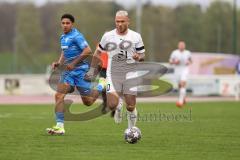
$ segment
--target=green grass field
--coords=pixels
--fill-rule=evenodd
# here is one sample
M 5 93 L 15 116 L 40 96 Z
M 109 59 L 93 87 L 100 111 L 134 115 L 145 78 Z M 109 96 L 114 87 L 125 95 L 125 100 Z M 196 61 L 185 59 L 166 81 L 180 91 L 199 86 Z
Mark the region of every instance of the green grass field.
M 70 159 L 75 160 L 79 159 L 98 160 L 106 160 L 110 159 L 117 160 L 128 159 L 145 160 L 149 159 L 164 160 L 168 159 L 175 160 L 238 160 L 240 156 L 240 107 L 239 102 L 208 102 L 204 103 L 190 103 L 183 109 L 179 109 L 175 107 L 174 103 L 148 103 L 137 104 L 141 118 L 137 125 L 141 130 L 143 135 L 142 140 L 136 144 L 128 144 L 123 141 L 123 133 L 128 124 L 125 118 L 120 125 L 115 124 L 108 114 L 92 120 L 83 122 L 65 122 L 66 135 L 62 136 L 50 136 L 45 133 L 45 128 L 50 127 L 54 124 L 53 109 L 52 105 L 0 105 L 0 160 L 41 160 Z M 92 108 L 87 108 L 81 105 L 75 105 L 72 111 L 84 111 Z M 149 118 L 150 113 L 160 114 L 163 116 L 157 119 Z

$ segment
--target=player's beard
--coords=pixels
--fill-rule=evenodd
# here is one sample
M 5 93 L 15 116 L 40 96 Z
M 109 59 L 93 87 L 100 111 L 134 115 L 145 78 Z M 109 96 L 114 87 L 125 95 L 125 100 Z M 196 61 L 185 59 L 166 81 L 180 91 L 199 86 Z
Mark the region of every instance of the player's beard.
M 125 34 L 127 30 L 127 27 L 125 26 L 119 26 L 118 30 L 120 34 Z

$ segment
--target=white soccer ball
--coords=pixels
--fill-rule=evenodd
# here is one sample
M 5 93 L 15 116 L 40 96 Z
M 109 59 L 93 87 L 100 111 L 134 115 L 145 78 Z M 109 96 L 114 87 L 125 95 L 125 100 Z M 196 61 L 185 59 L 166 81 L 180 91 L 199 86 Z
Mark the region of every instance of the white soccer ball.
M 140 129 L 136 127 L 133 127 L 129 129 L 128 127 L 124 132 L 124 138 L 127 143 L 129 143 L 133 144 L 138 142 L 141 138 L 142 137 Z

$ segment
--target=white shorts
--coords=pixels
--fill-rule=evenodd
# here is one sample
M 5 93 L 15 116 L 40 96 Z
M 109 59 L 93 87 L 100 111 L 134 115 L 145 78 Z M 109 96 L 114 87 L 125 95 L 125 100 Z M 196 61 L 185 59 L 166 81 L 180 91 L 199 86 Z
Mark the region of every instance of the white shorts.
M 175 70 L 174 75 L 174 77 L 178 83 L 181 81 L 185 81 L 186 82 L 188 78 L 189 72 L 188 68 L 184 69 L 179 70 L 181 69 Z
M 131 88 L 135 87 L 137 79 L 136 79 L 133 81 L 127 81 L 133 78 L 138 76 L 133 76 L 133 74 L 121 75 L 114 75 L 114 77 L 109 73 L 107 71 L 106 83 L 107 81 L 107 88 L 106 86 L 107 93 L 117 92 L 118 93 L 133 95 L 137 95 L 137 90 L 132 90 Z

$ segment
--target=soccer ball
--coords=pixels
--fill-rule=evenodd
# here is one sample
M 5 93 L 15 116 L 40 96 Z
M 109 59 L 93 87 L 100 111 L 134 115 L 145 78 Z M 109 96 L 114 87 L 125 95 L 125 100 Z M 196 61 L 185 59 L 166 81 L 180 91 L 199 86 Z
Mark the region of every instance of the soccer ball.
M 136 127 L 132 127 L 132 128 L 129 129 L 129 128 L 124 131 L 124 138 L 127 143 L 129 143 L 133 144 L 138 142 L 141 138 L 141 133 L 140 129 Z

